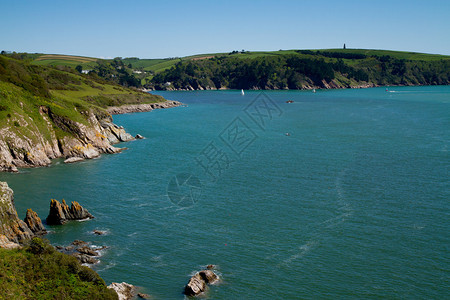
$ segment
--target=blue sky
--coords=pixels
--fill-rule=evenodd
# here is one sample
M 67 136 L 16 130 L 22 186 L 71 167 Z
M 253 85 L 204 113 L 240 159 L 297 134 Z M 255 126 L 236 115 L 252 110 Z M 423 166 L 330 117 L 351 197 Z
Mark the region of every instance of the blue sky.
M 23 52 L 68 54 L 98 57 L 126 57 L 157 58 L 181 56 L 204 53 L 227 52 L 234 50 L 322 49 L 327 48 L 341 48 L 345 42 L 348 48 L 358 48 L 400 50 L 450 55 L 450 0 L 369 1 L 287 0 L 265 1 L 236 0 L 220 1 L 163 1 L 141 0 L 119 1 L 111 0 L 45 1 L 0 0 L 0 50 Z

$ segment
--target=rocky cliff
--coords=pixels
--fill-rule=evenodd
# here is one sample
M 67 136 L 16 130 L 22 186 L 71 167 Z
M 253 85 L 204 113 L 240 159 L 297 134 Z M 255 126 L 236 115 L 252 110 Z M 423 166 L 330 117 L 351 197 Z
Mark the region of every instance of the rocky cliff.
M 85 121 L 75 121 L 57 114 L 47 107 L 41 106 L 39 110 L 39 116 L 33 116 L 45 121 L 46 127 L 39 127 L 35 125 L 35 120 L 29 115 L 19 115 L 19 120 L 0 128 L 0 171 L 9 171 L 16 172 L 18 168 L 46 166 L 51 163 L 51 159 L 63 157 L 69 159 L 67 162 L 98 157 L 102 153 L 116 153 L 122 150 L 111 145 L 113 144 L 134 139 L 130 134 L 126 133 L 124 129 L 112 123 L 111 115 L 103 114 L 95 114 L 91 111 L 85 113 Z
M 0 182 L 0 248 L 16 248 L 20 246 L 19 244 L 23 243 L 30 239 L 37 234 L 45 233 L 45 230 L 40 219 L 35 212 L 31 210 L 27 211 L 27 217 L 25 218 L 25 222 L 19 219 L 14 204 L 13 192 L 6 182 Z

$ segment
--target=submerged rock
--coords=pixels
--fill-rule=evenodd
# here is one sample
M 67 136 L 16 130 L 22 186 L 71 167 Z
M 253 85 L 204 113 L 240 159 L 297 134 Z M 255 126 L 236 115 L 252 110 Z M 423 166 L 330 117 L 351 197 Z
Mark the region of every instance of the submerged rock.
M 107 231 L 97 230 L 93 230 L 93 233 L 97 235 L 104 235 L 106 232 Z
M 86 246 L 82 246 L 84 247 L 81 247 L 77 249 L 76 250 L 81 253 L 84 254 L 91 256 L 96 256 L 100 255 L 94 250 Z
M 143 293 L 138 293 L 137 296 L 142 299 L 150 299 L 150 295 Z
M 219 279 L 218 275 L 213 272 L 212 270 L 208 269 L 207 270 L 203 270 L 199 272 L 198 272 L 193 276 L 190 279 L 184 290 L 184 294 L 188 296 L 195 296 L 200 294 L 204 292 L 207 288 L 207 284 L 212 284 L 218 281 Z M 207 265 L 210 266 L 214 266 L 212 265 Z
M 61 225 L 65 223 L 70 220 L 75 220 L 90 219 L 95 218 L 91 214 L 76 201 L 71 202 L 71 206 L 69 210 L 69 208 L 64 199 L 63 198 L 62 203 L 54 199 L 51 199 L 50 207 L 50 211 L 46 221 L 48 225 Z
M 77 245 L 75 246 L 83 245 L 87 245 L 87 242 L 80 240 L 74 240 L 72 243 L 72 245 Z
M 124 282 L 120 283 L 116 283 L 112 282 L 107 288 L 114 290 L 118 295 L 118 299 L 121 300 L 130 300 L 134 297 L 135 291 L 135 287 L 132 285 Z

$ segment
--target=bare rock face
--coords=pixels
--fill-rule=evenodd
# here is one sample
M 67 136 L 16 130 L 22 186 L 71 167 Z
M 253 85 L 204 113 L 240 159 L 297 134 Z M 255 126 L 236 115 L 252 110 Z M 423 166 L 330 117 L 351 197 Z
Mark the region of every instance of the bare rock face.
M 129 300 L 133 299 L 135 292 L 135 287 L 132 285 L 124 282 L 120 283 L 116 283 L 112 282 L 107 288 L 114 290 L 118 295 L 118 299 L 121 300 Z
M 21 245 L 17 243 L 13 242 L 12 242 L 4 235 L 0 235 L 0 248 L 9 249 L 16 249 L 21 247 Z
M 29 129 L 27 130 L 15 130 L 15 125 L 5 126 L 0 129 L 0 171 L 11 172 L 17 172 L 18 168 L 37 167 L 51 165 L 51 159 L 61 157 L 68 159 L 66 162 L 71 162 L 98 157 L 101 153 L 118 153 L 122 149 L 113 147 L 112 144 L 124 141 L 135 139 L 123 129 L 112 123 L 112 117 L 105 115 L 98 116 L 91 112 L 86 112 L 86 120 L 85 124 L 71 120 L 66 117 L 56 114 L 49 108 L 45 106 L 41 106 L 39 110 L 40 117 L 46 122 L 47 126 L 43 127 L 37 127 L 34 123 L 32 117 L 26 115 L 21 117 L 19 121 L 21 127 Z M 56 128 L 67 133 L 64 137 L 58 137 L 56 133 Z
M 199 294 L 205 291 L 206 289 L 206 283 L 200 275 L 201 274 L 197 273 L 195 275 L 191 277 L 188 283 L 185 287 L 184 294 L 188 296 L 194 296 Z
M 199 272 L 200 275 L 203 280 L 208 284 L 212 284 L 219 280 L 219 278 L 212 270 L 208 269 L 209 270 L 203 270 Z
M 35 213 L 32 209 L 28 209 L 26 213 L 26 217 L 25 217 L 24 221 L 33 233 L 37 235 L 42 235 L 47 233 L 47 232 L 36 212 Z
M 193 276 L 190 279 L 184 290 L 184 294 L 188 296 L 195 296 L 200 294 L 204 292 L 207 288 L 207 284 L 212 284 L 218 281 L 219 277 L 210 269 L 206 269 L 208 270 L 203 270 L 198 272 Z
M 51 199 L 50 207 L 50 211 L 46 221 L 48 225 L 62 225 L 71 220 L 80 220 L 88 218 L 90 219 L 94 218 L 90 213 L 77 202 L 76 201 L 72 201 L 70 209 L 69 208 L 64 199 L 63 199 L 61 203 L 57 200 Z
M 14 248 L 28 240 L 32 238 L 35 235 L 25 222 L 19 219 L 14 204 L 13 191 L 9 187 L 6 182 L 0 182 L 0 247 L 5 248 Z

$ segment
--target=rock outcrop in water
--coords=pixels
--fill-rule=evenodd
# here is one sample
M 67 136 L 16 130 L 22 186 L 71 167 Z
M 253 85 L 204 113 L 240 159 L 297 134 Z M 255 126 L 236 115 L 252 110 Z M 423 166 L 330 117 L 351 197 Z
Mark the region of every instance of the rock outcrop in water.
M 27 211 L 27 216 L 24 221 L 20 220 L 14 205 L 13 191 L 9 187 L 6 182 L 0 182 L 0 248 L 18 248 L 23 243 L 29 240 L 37 234 L 41 234 L 45 232 L 45 230 L 40 219 L 34 211 L 30 210 Z
M 218 281 L 220 279 L 219 278 L 212 270 L 208 269 L 207 270 L 203 270 L 199 272 L 198 272 L 193 276 L 190 279 L 184 290 L 184 294 L 188 296 L 195 296 L 200 294 L 204 292 L 207 288 L 207 284 L 212 284 Z
M 46 221 L 48 225 L 62 225 L 71 220 L 80 220 L 89 218 L 91 219 L 95 217 L 92 215 L 76 201 L 72 201 L 70 209 L 63 198 L 61 203 L 57 200 L 51 199 L 50 207 L 50 211 Z

